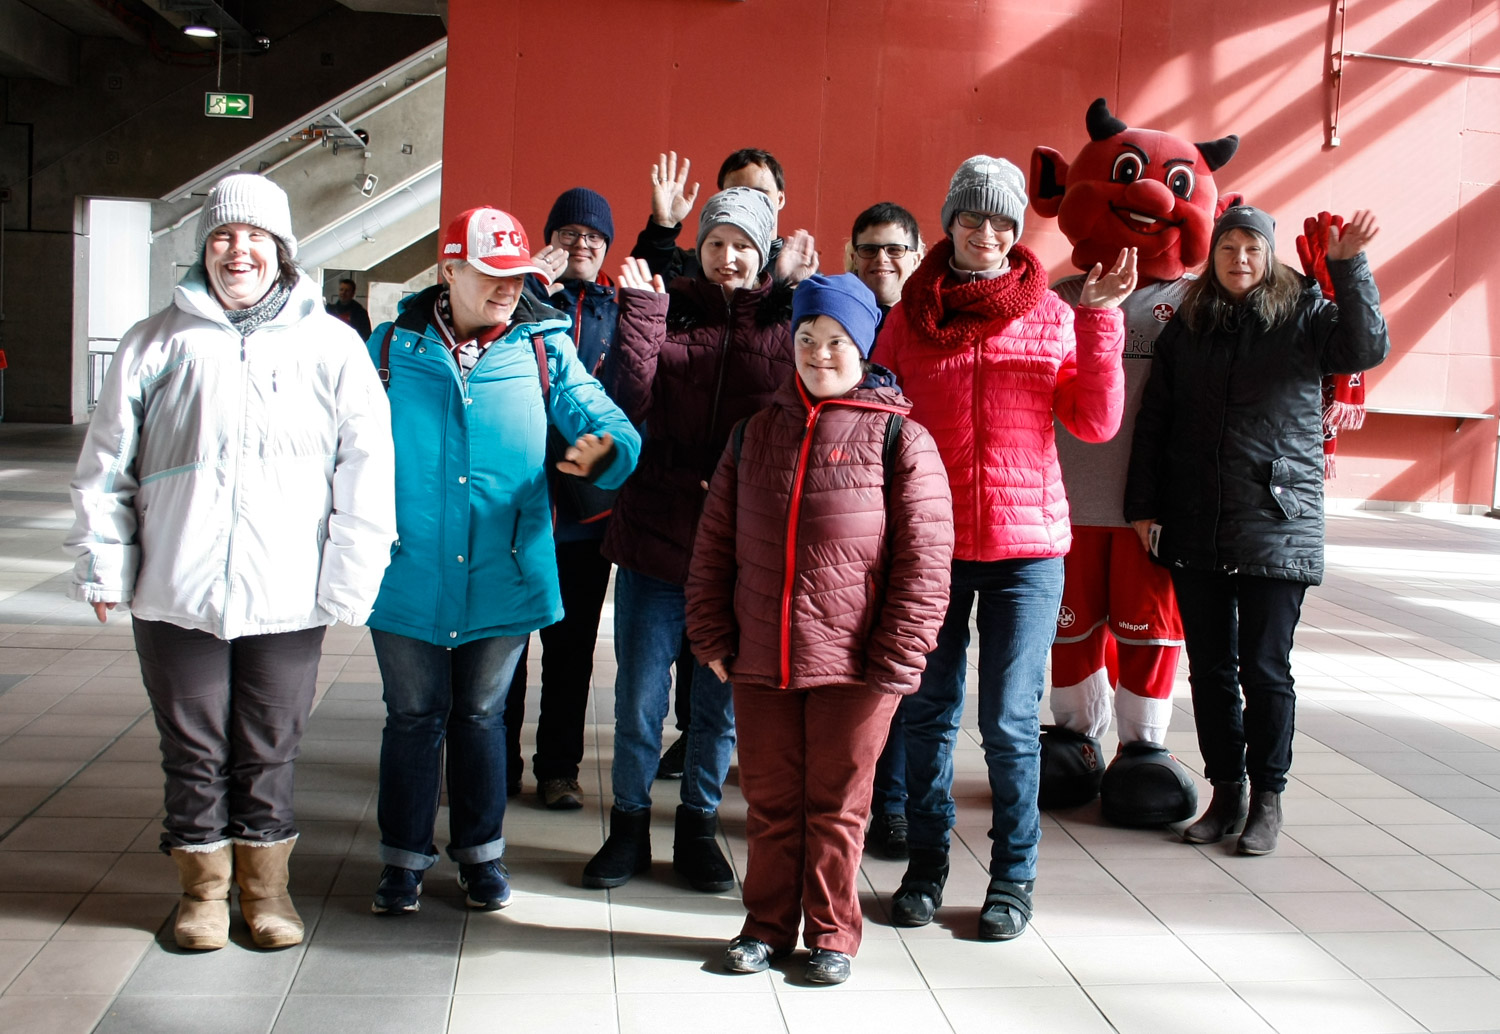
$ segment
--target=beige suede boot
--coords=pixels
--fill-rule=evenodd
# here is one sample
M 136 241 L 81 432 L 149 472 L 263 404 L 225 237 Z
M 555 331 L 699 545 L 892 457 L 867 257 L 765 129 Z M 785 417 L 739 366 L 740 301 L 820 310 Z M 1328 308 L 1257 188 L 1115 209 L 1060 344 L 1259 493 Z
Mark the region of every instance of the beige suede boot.
M 174 848 L 169 852 L 178 869 L 182 892 L 174 928 L 176 942 L 181 948 L 189 950 L 213 950 L 225 947 L 228 941 L 229 916 L 228 901 L 232 864 L 231 844 L 227 840 L 209 850 Z
M 253 941 L 260 948 L 283 948 L 301 943 L 304 935 L 304 926 L 287 891 L 289 857 L 295 844 L 296 836 L 276 843 L 260 844 L 236 841 L 234 845 L 235 879 L 240 888 L 240 906 L 242 914 L 250 929 Z

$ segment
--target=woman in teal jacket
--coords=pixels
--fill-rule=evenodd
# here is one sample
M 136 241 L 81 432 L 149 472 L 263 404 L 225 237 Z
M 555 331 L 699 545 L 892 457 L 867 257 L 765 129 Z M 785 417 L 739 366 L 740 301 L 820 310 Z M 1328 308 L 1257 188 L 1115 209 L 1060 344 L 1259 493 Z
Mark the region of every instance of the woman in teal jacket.
M 440 257 L 443 282 L 405 302 L 395 323 L 376 328 L 367 345 L 387 385 L 396 441 L 397 542 L 370 620 L 388 715 L 382 743 L 379 804 L 380 854 L 385 865 L 372 907 L 378 915 L 416 912 L 423 874 L 438 858 L 433 839 L 446 739 L 450 829 L 448 855 L 458 862 L 470 908 L 500 909 L 509 899 L 502 830 L 506 799 L 504 701 L 517 658 L 530 633 L 562 618 L 545 469 L 546 428 L 550 422 L 573 444 L 560 468 L 608 488 L 618 487 L 635 466 L 641 440 L 629 421 L 578 361 L 566 316 L 520 291 L 524 274 L 549 275 L 529 254 L 524 229 L 504 211 L 484 207 L 463 213 L 448 227 Z

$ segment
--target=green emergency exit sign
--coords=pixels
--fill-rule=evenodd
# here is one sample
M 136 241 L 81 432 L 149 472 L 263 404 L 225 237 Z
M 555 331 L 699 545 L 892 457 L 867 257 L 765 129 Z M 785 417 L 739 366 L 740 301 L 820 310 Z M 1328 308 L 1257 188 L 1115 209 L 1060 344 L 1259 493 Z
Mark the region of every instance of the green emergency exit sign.
M 205 114 L 210 117 L 242 118 L 249 119 L 253 117 L 253 95 L 249 94 L 214 92 L 206 92 L 205 97 Z

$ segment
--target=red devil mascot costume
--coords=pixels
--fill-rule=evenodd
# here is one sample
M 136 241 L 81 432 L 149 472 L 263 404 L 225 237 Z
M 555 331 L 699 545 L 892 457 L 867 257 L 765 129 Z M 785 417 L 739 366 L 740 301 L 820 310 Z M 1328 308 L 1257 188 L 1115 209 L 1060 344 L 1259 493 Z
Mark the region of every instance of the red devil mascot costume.
M 1051 707 L 1056 725 L 1044 738 L 1043 805 L 1081 804 L 1103 783 L 1105 817 L 1128 825 L 1150 825 L 1192 816 L 1196 800 L 1191 781 L 1162 748 L 1171 712 L 1170 696 L 1183 639 L 1169 572 L 1151 562 L 1123 515 L 1123 495 L 1133 427 L 1158 334 L 1172 317 L 1197 269 L 1208 259 L 1214 218 L 1239 196 L 1219 196 L 1214 176 L 1239 147 L 1236 135 L 1198 144 L 1165 132 L 1131 128 L 1111 114 L 1103 97 L 1090 106 L 1085 120 L 1090 140 L 1070 165 L 1056 149 L 1036 147 L 1031 163 L 1031 206 L 1043 217 L 1055 217 L 1072 246 L 1072 264 L 1081 270 L 1112 261 L 1123 246 L 1138 249 L 1139 288 L 1122 304 L 1126 323 L 1124 362 L 1126 406 L 1121 433 L 1105 444 L 1085 444 L 1059 428 L 1056 437 L 1073 523 L 1073 546 L 1065 561 L 1065 588 L 1052 657 Z M 1113 711 L 1122 748 L 1106 774 L 1099 771 L 1097 739 L 1108 727 Z M 1053 285 L 1059 297 L 1075 304 L 1084 279 L 1080 274 Z M 1065 771 L 1072 777 L 1067 787 L 1048 777 Z

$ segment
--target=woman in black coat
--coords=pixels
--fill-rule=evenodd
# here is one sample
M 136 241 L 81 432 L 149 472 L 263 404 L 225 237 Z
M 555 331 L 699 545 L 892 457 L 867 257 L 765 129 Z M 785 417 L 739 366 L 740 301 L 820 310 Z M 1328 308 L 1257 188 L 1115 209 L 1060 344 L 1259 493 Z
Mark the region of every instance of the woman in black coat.
M 1214 794 L 1206 814 L 1183 833 L 1189 843 L 1214 843 L 1244 823 L 1238 853 L 1256 855 L 1273 852 L 1282 822 L 1280 798 L 1290 765 L 1295 703 L 1289 658 L 1306 588 L 1322 581 L 1324 532 L 1321 380 L 1327 374 L 1363 371 L 1382 362 L 1390 349 L 1386 326 L 1363 248 L 1379 229 L 1371 212 L 1359 211 L 1341 231 L 1331 230 L 1327 256 L 1338 305 L 1323 297 L 1316 284 L 1275 260 L 1273 218 L 1255 208 L 1228 208 L 1215 225 L 1209 267 L 1190 289 L 1177 316 L 1159 337 L 1134 435 L 1124 511 L 1157 561 L 1170 567 L 1183 621 L 1198 739 Z

